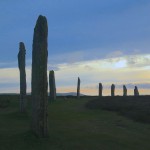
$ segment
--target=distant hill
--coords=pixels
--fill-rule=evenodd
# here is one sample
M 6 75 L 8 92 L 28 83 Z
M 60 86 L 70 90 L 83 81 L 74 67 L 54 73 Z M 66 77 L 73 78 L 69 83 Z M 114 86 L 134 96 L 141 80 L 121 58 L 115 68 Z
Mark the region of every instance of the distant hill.
M 77 96 L 77 93 L 75 92 L 71 92 L 67 93 L 57 93 L 57 96 Z M 87 95 L 81 94 L 79 95 L 81 96 L 85 96 Z

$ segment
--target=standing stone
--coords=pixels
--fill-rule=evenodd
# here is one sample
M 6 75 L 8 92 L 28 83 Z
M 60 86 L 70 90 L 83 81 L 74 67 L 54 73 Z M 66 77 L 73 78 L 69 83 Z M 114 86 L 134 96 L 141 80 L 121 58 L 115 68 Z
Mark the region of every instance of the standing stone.
M 32 58 L 32 130 L 36 136 L 37 135 L 39 137 L 47 137 L 48 135 L 48 93 L 47 89 L 48 85 L 47 80 L 47 61 L 48 53 L 47 48 L 48 42 L 47 44 L 48 28 L 47 21 L 46 17 L 40 15 L 37 20 L 36 25 L 34 29 L 33 43 Z
M 112 84 L 111 89 L 111 96 L 115 96 L 115 86 L 116 85 Z
M 52 70 L 50 71 L 49 72 L 49 82 L 50 96 L 50 100 L 52 101 L 56 99 L 56 88 L 55 79 L 55 75 L 53 70 Z
M 80 78 L 78 76 L 77 88 L 77 98 L 80 98 Z
M 123 85 L 123 96 L 127 96 L 127 89 L 125 85 Z
M 19 45 L 18 61 L 18 65 L 20 73 L 20 112 L 25 112 L 26 110 L 26 78 L 25 63 L 25 58 L 26 52 L 25 47 L 23 42 L 20 42 Z
M 103 88 L 102 83 L 99 83 L 99 97 L 103 96 L 102 95 L 102 92 Z
M 134 91 L 134 96 L 139 96 L 139 92 L 137 86 L 135 86 Z

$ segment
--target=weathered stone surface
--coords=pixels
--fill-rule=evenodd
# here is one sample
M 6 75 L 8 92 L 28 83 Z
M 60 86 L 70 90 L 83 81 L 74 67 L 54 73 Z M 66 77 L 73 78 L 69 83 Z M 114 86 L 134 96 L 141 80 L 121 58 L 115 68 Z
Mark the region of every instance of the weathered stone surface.
M 78 76 L 77 88 L 77 98 L 80 98 L 80 78 Z
M 99 83 L 99 96 L 101 97 L 102 96 L 102 92 L 103 88 L 102 83 Z
M 56 99 L 56 89 L 55 78 L 55 74 L 53 70 L 52 70 L 50 71 L 49 72 L 49 82 L 50 96 L 50 101 L 52 101 Z
M 25 46 L 23 42 L 20 42 L 19 45 L 18 61 L 18 65 L 20 73 L 20 112 L 25 112 L 26 110 L 26 78 L 25 63 L 25 59 L 26 51 Z
M 123 85 L 123 96 L 127 96 L 127 89 L 125 85 Z
M 138 88 L 139 87 L 135 86 L 134 91 L 134 96 L 139 96 L 139 93 Z
M 48 55 L 47 46 L 48 45 L 47 42 L 48 30 L 47 21 L 46 17 L 40 15 L 37 20 L 36 25 L 34 29 L 33 43 L 32 58 L 32 130 L 36 136 L 37 135 L 39 137 L 47 137 L 48 135 L 48 93 L 47 89 L 48 85 L 47 80 L 47 59 Z
M 111 86 L 111 96 L 115 96 L 115 85 L 113 83 Z

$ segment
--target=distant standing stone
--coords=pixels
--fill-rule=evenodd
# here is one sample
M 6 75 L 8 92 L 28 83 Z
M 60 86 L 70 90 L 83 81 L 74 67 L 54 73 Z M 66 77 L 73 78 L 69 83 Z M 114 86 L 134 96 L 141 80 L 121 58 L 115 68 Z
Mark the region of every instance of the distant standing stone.
M 78 76 L 77 88 L 77 98 L 80 98 L 80 78 Z
M 103 88 L 102 83 L 99 83 L 99 97 L 103 96 L 102 95 Z
M 111 86 L 111 96 L 115 96 L 115 85 L 113 83 Z
M 36 25 L 34 29 L 33 43 L 32 58 L 32 130 L 36 136 L 37 135 L 39 137 L 47 137 L 48 135 L 48 93 L 47 89 L 48 85 L 47 80 L 47 60 L 48 54 L 47 45 L 48 28 L 47 21 L 46 17 L 40 15 L 37 20 Z
M 127 96 L 127 89 L 125 85 L 123 85 L 123 96 Z
M 135 86 L 134 91 L 134 96 L 139 96 L 139 93 L 138 88 L 139 87 Z
M 50 100 L 52 100 L 52 101 L 56 99 L 56 89 L 55 78 L 55 74 L 53 70 L 49 71 L 49 82 L 50 96 Z
M 25 63 L 25 59 L 26 51 L 25 46 L 23 42 L 20 42 L 19 45 L 18 61 L 18 65 L 20 73 L 20 112 L 25 112 L 26 110 L 26 78 Z

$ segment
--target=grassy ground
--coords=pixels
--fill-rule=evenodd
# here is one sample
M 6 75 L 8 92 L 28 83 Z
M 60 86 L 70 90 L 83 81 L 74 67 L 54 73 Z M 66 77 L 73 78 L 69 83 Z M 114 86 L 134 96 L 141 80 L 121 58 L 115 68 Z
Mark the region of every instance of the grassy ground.
M 138 123 L 121 116 L 114 112 L 105 111 L 100 109 L 89 109 L 84 105 L 92 98 L 82 98 L 79 100 L 71 98 L 66 99 L 60 98 L 56 102 L 49 104 L 49 138 L 43 139 L 38 139 L 31 133 L 30 128 L 30 117 L 29 113 L 25 114 L 20 114 L 18 109 L 19 103 L 18 97 L 8 97 L 0 97 L 0 100 L 6 98 L 9 102 L 8 107 L 0 108 L 0 150 L 63 150 L 142 150 L 150 150 L 150 143 L 149 145 L 150 138 L 150 124 L 146 124 Z
M 88 108 L 95 109 L 101 109 L 105 110 L 118 112 L 120 114 L 124 116 L 139 122 L 146 123 L 150 123 L 150 96 L 140 96 L 136 97 L 132 96 L 124 97 L 116 96 L 118 97 L 106 97 L 96 98 L 93 100 L 89 101 L 86 105 Z

